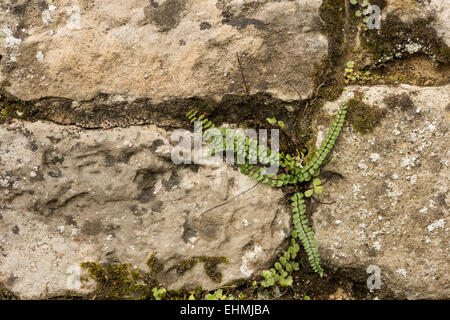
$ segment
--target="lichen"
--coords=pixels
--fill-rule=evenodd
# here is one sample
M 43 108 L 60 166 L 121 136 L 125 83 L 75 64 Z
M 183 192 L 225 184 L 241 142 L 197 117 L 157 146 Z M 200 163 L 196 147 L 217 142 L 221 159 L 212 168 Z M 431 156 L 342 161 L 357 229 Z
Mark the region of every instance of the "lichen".
M 381 22 L 381 29 L 377 32 L 372 32 L 369 30 L 362 35 L 362 42 L 372 55 L 376 65 L 383 65 L 390 61 L 397 59 L 404 59 L 419 54 L 428 56 L 442 65 L 450 63 L 449 48 L 437 35 L 436 30 L 431 26 L 434 19 L 430 18 L 425 19 L 421 18 L 416 19 L 410 22 L 404 22 L 395 14 L 389 13 L 385 19 Z
M 329 46 L 329 53 L 327 58 L 320 64 L 316 66 L 314 75 L 317 92 L 317 98 L 314 104 L 319 110 L 324 101 L 332 101 L 339 97 L 345 84 L 343 78 L 346 61 L 355 61 L 355 74 L 363 74 L 370 73 L 369 77 L 359 77 L 351 84 L 362 85 L 391 84 L 406 83 L 414 85 L 442 85 L 448 83 L 450 79 L 447 74 L 450 66 L 450 49 L 437 34 L 435 29 L 431 26 L 432 18 L 420 19 L 404 22 L 394 13 L 388 14 L 381 22 L 381 29 L 375 30 L 368 29 L 364 24 L 361 17 L 356 17 L 355 12 L 360 8 L 351 5 L 346 6 L 344 0 L 324 0 L 320 9 L 320 14 L 323 21 L 322 32 L 327 35 Z M 387 4 L 387 0 L 371 0 L 370 4 L 379 6 L 382 10 Z M 431 64 L 415 60 L 417 59 L 429 60 Z

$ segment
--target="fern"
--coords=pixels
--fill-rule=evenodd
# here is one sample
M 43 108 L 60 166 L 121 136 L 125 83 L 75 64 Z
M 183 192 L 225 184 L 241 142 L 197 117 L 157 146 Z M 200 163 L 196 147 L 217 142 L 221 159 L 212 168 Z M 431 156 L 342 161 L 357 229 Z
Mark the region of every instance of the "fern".
M 189 122 L 193 123 L 196 121 L 201 121 L 203 129 L 205 130 L 202 135 L 204 138 L 205 133 L 207 132 L 206 130 L 215 128 L 214 124 L 209 120 L 206 117 L 205 119 L 205 115 L 201 115 L 198 117 L 196 117 L 198 111 L 194 109 L 192 110 L 190 110 L 186 115 L 191 121 Z
M 274 187 L 282 187 L 288 185 L 295 185 L 300 190 L 301 186 L 307 187 L 312 179 L 312 187 L 304 192 L 298 191 L 291 197 L 294 229 L 292 233 L 291 245 L 270 270 L 266 270 L 262 274 L 265 280 L 260 284 L 265 287 L 277 284 L 284 286 L 292 285 L 292 277 L 290 273 L 294 270 L 298 270 L 298 263 L 294 261 L 299 250 L 297 238 L 305 249 L 311 268 L 322 277 L 323 273 L 316 241 L 312 229 L 308 225 L 308 220 L 306 216 L 306 202 L 305 197 L 310 197 L 314 194 L 320 194 L 324 191 L 320 179 L 316 177 L 320 174 L 320 167 L 326 163 L 326 158 L 331 151 L 337 139 L 344 124 L 347 112 L 347 105 L 342 103 L 326 136 L 319 149 L 313 155 L 310 161 L 303 166 L 304 156 L 300 154 L 293 155 L 281 153 L 277 154 L 268 148 L 260 145 L 256 140 L 237 133 L 225 127 L 220 130 L 221 139 L 217 139 L 208 129 L 215 129 L 214 124 L 203 115 L 199 115 L 197 110 L 191 110 L 186 115 L 192 122 L 201 121 L 203 129 L 202 137 L 207 140 L 211 139 L 210 155 L 225 151 L 232 151 L 235 157 L 245 162 L 237 165 L 242 173 L 247 175 L 259 182 Z M 278 165 L 285 169 L 283 174 L 267 174 L 267 165 Z M 273 118 L 268 118 L 267 121 L 272 125 L 277 124 L 281 129 L 285 127 L 284 123 Z M 195 127 L 196 131 L 201 129 Z
M 299 270 L 299 264 L 295 261 L 297 254 L 299 250 L 299 246 L 294 237 L 291 237 L 291 244 L 287 250 L 283 254 L 270 270 L 264 270 L 261 274 L 265 280 L 260 283 L 264 287 L 269 287 L 278 284 L 282 286 L 288 286 L 292 285 L 293 280 L 291 275 L 292 271 L 296 271 Z
M 316 152 L 311 160 L 301 171 L 303 175 L 310 174 L 314 174 L 317 169 L 322 165 L 323 165 L 327 156 L 333 147 L 337 139 L 345 121 L 346 116 L 347 112 L 347 105 L 343 103 L 340 107 L 337 113 L 329 131 L 326 137 L 322 143 L 320 149 Z
M 203 115 L 197 117 L 198 111 L 194 109 L 185 114 L 192 122 L 201 121 L 203 126 L 202 137 L 206 140 L 212 139 L 209 155 L 225 151 L 230 151 L 234 152 L 236 158 L 242 159 L 245 163 L 236 165 L 240 168 L 241 173 L 248 175 L 258 181 L 273 187 L 281 187 L 291 182 L 292 178 L 288 175 L 275 175 L 267 174 L 266 168 L 256 166 L 251 163 L 259 163 L 272 166 L 280 164 L 280 159 L 284 159 L 282 155 L 277 155 L 269 148 L 259 145 L 257 140 L 249 138 L 225 127 L 220 130 L 222 139 L 217 139 L 212 135 L 212 131 L 207 131 L 215 128 L 211 121 Z M 233 138 L 232 142 L 229 137 Z
M 293 232 L 293 238 L 299 238 L 307 254 L 309 262 L 314 271 L 322 277 L 323 275 L 323 270 L 320 264 L 320 258 L 313 232 L 311 228 L 307 225 L 308 221 L 306 217 L 306 204 L 303 193 L 297 192 L 291 198 L 292 202 L 293 222 L 295 228 Z

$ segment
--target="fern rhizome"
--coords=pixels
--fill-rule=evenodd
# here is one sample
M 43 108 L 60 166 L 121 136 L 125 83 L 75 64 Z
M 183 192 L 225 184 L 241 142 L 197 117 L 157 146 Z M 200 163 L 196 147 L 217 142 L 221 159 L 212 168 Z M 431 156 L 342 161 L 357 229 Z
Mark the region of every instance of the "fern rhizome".
M 186 115 L 192 123 L 196 123 L 194 130 L 201 133 L 204 140 L 211 141 L 209 156 L 224 151 L 232 151 L 235 157 L 240 160 L 237 165 L 242 173 L 250 176 L 260 183 L 267 184 L 272 187 L 282 187 L 288 185 L 294 185 L 297 191 L 291 196 L 292 218 L 294 228 L 291 234 L 291 244 L 271 269 L 261 272 L 264 279 L 260 285 L 267 287 L 275 285 L 288 286 L 292 284 L 292 270 L 299 270 L 299 265 L 295 260 L 299 247 L 298 241 L 302 244 L 312 269 L 322 277 L 323 273 L 316 241 L 312 229 L 308 224 L 307 211 L 307 198 L 323 193 L 323 187 L 319 178 L 320 169 L 327 161 L 327 157 L 331 151 L 343 127 L 347 112 L 347 104 L 341 104 L 337 112 L 326 137 L 323 141 L 320 148 L 311 155 L 279 153 L 259 144 L 257 140 L 242 135 L 228 128 L 217 129 L 211 121 L 203 114 L 199 115 L 198 110 L 191 110 Z M 271 174 L 267 172 L 267 166 L 275 166 L 283 167 L 283 173 L 277 174 Z M 284 129 L 284 123 L 273 118 L 267 118 L 269 123 Z

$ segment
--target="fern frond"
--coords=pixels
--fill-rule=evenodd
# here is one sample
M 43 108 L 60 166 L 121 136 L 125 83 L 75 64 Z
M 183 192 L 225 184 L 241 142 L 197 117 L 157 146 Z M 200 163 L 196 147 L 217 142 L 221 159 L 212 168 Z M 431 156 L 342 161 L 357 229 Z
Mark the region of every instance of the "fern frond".
M 264 167 L 259 167 L 251 164 L 245 163 L 247 164 L 241 164 L 237 166 L 240 168 L 241 173 L 245 174 L 251 177 L 257 181 L 262 183 L 267 184 L 272 187 L 280 187 L 284 186 L 288 184 L 295 184 L 294 182 L 296 177 L 286 174 L 281 174 L 277 175 L 271 174 L 267 174 Z
M 196 121 L 201 121 L 202 125 L 202 135 L 205 139 L 206 138 L 206 134 L 209 132 L 206 130 L 215 128 L 215 126 L 210 120 L 205 117 L 205 115 L 201 115 L 197 117 L 198 111 L 194 109 L 191 109 L 185 116 L 191 120 L 190 122 L 193 123 Z M 196 131 L 199 128 L 195 128 Z
M 312 229 L 307 225 L 308 221 L 305 214 L 306 212 L 306 205 L 303 193 L 297 192 L 291 198 L 292 202 L 293 220 L 296 235 L 300 240 L 307 254 L 309 262 L 314 271 L 322 277 L 323 275 L 323 270 L 320 264 L 320 258 L 318 250 L 316 241 Z
M 237 164 L 241 172 L 251 177 L 257 181 L 273 187 L 281 187 L 289 184 L 296 185 L 306 182 L 319 175 L 320 168 L 325 162 L 326 158 L 331 151 L 343 126 L 347 112 L 347 105 L 342 103 L 331 126 L 319 150 L 315 152 L 310 161 L 302 167 L 303 153 L 292 156 L 290 154 L 274 153 L 271 149 L 259 144 L 257 140 L 253 139 L 227 128 L 222 128 L 218 139 L 211 139 L 210 155 L 225 151 L 232 151 L 234 156 L 239 160 L 245 162 Z M 294 228 L 292 235 L 292 244 L 271 270 L 264 273 L 265 285 L 269 286 L 277 282 L 281 285 L 290 285 L 293 279 L 288 274 L 293 270 L 298 270 L 298 264 L 294 260 L 299 249 L 296 239 L 298 238 L 305 250 L 312 269 L 322 277 L 323 273 L 316 241 L 312 230 L 308 225 L 308 220 L 306 216 L 306 204 L 303 193 L 298 192 L 291 196 Z M 211 138 L 206 136 L 207 130 L 215 127 L 210 120 L 203 115 L 198 115 L 198 111 L 194 109 L 185 114 L 192 122 L 201 121 L 203 130 L 202 136 L 207 139 Z M 285 173 L 275 175 L 267 173 L 268 166 L 280 165 Z M 322 192 L 319 178 L 314 178 L 314 189 L 318 194 Z M 275 123 L 276 119 L 268 119 L 268 123 Z M 284 123 L 278 121 L 279 127 L 284 128 Z
M 262 165 L 278 166 L 280 163 L 280 159 L 284 159 L 284 155 L 276 154 L 269 148 L 259 144 L 257 140 L 248 137 L 238 133 L 231 129 L 223 128 L 220 131 L 223 139 L 213 139 L 210 145 L 209 156 L 214 155 L 216 153 L 226 151 L 232 151 L 236 158 L 244 162 L 244 164 L 238 164 L 242 173 L 252 176 L 256 180 L 268 184 L 273 187 L 280 187 L 289 183 L 296 182 L 296 178 L 292 175 L 282 175 L 278 177 L 274 177 L 265 173 L 264 168 L 253 167 L 250 163 L 256 164 L 258 161 Z M 203 130 L 202 135 L 205 139 L 210 139 L 209 132 L 206 130 L 215 128 L 211 121 L 203 115 L 198 116 L 198 110 L 192 109 L 185 115 L 190 119 L 192 123 L 196 121 L 201 121 Z
M 309 163 L 303 167 L 301 171 L 305 178 L 308 176 L 304 174 L 314 175 L 316 170 L 324 163 L 327 156 L 332 149 L 337 139 L 345 121 L 346 116 L 347 112 L 347 104 L 342 104 L 339 109 L 331 126 L 326 137 L 322 143 L 320 149 L 316 151 L 313 157 Z
M 225 138 L 223 142 L 225 144 L 224 149 L 233 151 L 238 159 L 244 160 L 255 164 L 259 161 L 263 165 L 278 165 L 280 161 L 280 156 L 274 152 L 269 148 L 260 144 L 257 140 L 238 133 L 230 129 L 226 129 L 223 133 Z

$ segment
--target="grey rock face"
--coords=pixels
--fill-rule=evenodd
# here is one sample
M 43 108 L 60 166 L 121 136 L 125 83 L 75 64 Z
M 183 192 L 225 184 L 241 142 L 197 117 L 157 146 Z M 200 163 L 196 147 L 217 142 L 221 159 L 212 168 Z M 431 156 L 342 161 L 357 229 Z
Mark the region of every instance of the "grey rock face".
M 313 92 L 311 74 L 314 67 L 327 53 L 327 38 L 320 33 L 321 20 L 319 16 L 320 1 L 220 1 L 176 0 L 156 1 L 138 0 L 120 1 L 98 0 L 75 4 L 70 1 L 62 0 L 53 1 L 51 6 L 40 6 L 41 1 L 2 1 L 0 17 L 0 54 L 4 57 L 0 62 L 0 81 L 6 80 L 12 85 L 6 90 L 24 100 L 34 100 L 46 97 L 63 97 L 78 101 L 92 99 L 102 93 L 128 101 L 147 98 L 153 103 L 193 97 L 204 97 L 219 99 L 226 94 L 245 94 L 236 55 L 240 53 L 246 77 L 252 93 L 268 93 L 285 100 L 298 100 L 300 93 L 304 99 Z
M 174 165 L 171 160 L 170 134 L 155 127 L 132 127 L 124 129 L 82 131 L 74 127 L 42 123 L 25 123 L 17 121 L 0 127 L 0 246 L 0 282 L 22 297 L 33 298 L 59 295 L 70 289 L 83 293 L 93 290 L 91 282 L 82 282 L 80 286 L 74 286 L 73 278 L 79 276 L 79 263 L 87 261 L 130 263 L 145 270 L 145 261 L 152 252 L 158 252 L 157 258 L 165 265 L 159 279 L 170 288 L 195 287 L 213 288 L 220 285 L 207 276 L 201 264 L 183 274 L 177 273 L 177 265 L 183 260 L 198 256 L 203 257 L 225 256 L 228 261 L 217 266 L 223 277 L 221 284 L 250 276 L 267 265 L 274 256 L 290 231 L 289 213 L 280 202 L 283 196 L 281 191 L 260 185 L 226 204 L 206 213 L 202 213 L 254 186 L 254 181 L 225 165 Z
M 252 95 L 260 93 L 263 112 L 279 105 L 268 100 L 285 103 L 313 96 L 314 65 L 328 55 L 328 39 L 320 31 L 322 23 L 319 13 L 322 0 L 219 0 L 215 1 L 183 0 L 72 1 L 2 0 L 0 4 L 0 95 L 13 95 L 26 104 L 33 117 L 23 119 L 45 119 L 53 122 L 31 122 L 14 121 L 0 125 L 0 284 L 27 298 L 56 296 L 70 289 L 80 293 L 93 292 L 93 284 L 85 279 L 79 268 L 81 262 L 88 261 L 129 263 L 145 270 L 147 257 L 155 250 L 165 267 L 159 279 L 170 288 L 201 286 L 208 289 L 242 278 L 247 278 L 268 267 L 290 232 L 290 213 L 282 201 L 283 192 L 259 185 L 237 198 L 232 198 L 254 186 L 255 182 L 223 164 L 202 163 L 196 166 L 175 166 L 171 160 L 170 132 L 162 129 L 176 127 L 187 108 L 198 107 L 210 111 L 218 100 L 221 107 L 214 110 L 223 120 L 241 106 L 237 103 L 246 99 L 242 72 Z M 383 284 L 399 295 L 411 298 L 448 298 L 450 294 L 449 280 L 448 143 L 450 87 L 424 88 L 407 86 L 349 87 L 339 100 L 325 105 L 325 111 L 331 114 L 358 90 L 368 105 L 388 112 L 374 132 L 363 136 L 347 126 L 335 149 L 337 160 L 326 167 L 342 176 L 330 175 L 322 200 L 333 204 L 310 207 L 323 263 L 331 267 L 348 267 L 360 270 L 375 264 L 380 267 Z M 386 59 L 386 65 L 395 59 L 426 56 L 436 61 L 436 56 L 427 43 L 435 32 L 449 45 L 449 0 L 389 0 L 382 12 L 384 19 L 392 12 L 396 20 L 411 25 L 423 18 L 432 35 L 398 37 L 399 44 Z M 224 278 L 220 284 L 206 276 L 201 264 L 182 274 L 176 270 L 179 261 L 200 256 L 225 256 L 229 262 L 217 265 Z M 318 141 L 326 132 L 326 127 L 318 125 Z M 205 213 L 201 213 L 228 200 L 232 201 Z M 132 126 L 151 123 L 160 126 Z M 238 113 L 231 122 L 240 122 Z
M 372 133 L 364 135 L 355 132 L 349 127 L 342 132 L 334 152 L 337 159 L 325 168 L 341 174 L 342 178 L 334 177 L 326 184 L 323 202 L 334 202 L 329 205 L 320 205 L 313 213 L 314 225 L 321 255 L 330 265 L 365 269 L 372 265 L 380 266 L 382 282 L 396 293 L 412 299 L 425 298 L 448 298 L 450 294 L 449 280 L 450 221 L 449 208 L 450 202 L 448 184 L 450 178 L 449 155 L 450 87 L 426 88 L 406 86 L 395 88 L 383 87 L 352 87 L 336 102 L 327 104 L 326 108 L 331 114 L 339 104 L 354 96 L 354 92 L 361 92 L 365 103 L 375 108 L 385 108 L 388 113 Z
M 444 0 L 431 0 L 427 1 L 407 0 L 390 0 L 383 13 L 385 15 L 389 13 L 393 13 L 397 15 L 405 22 L 411 22 L 418 18 L 426 19 L 431 18 L 431 25 L 436 31 L 438 36 L 442 38 L 447 45 L 450 45 L 450 5 L 448 1 Z

